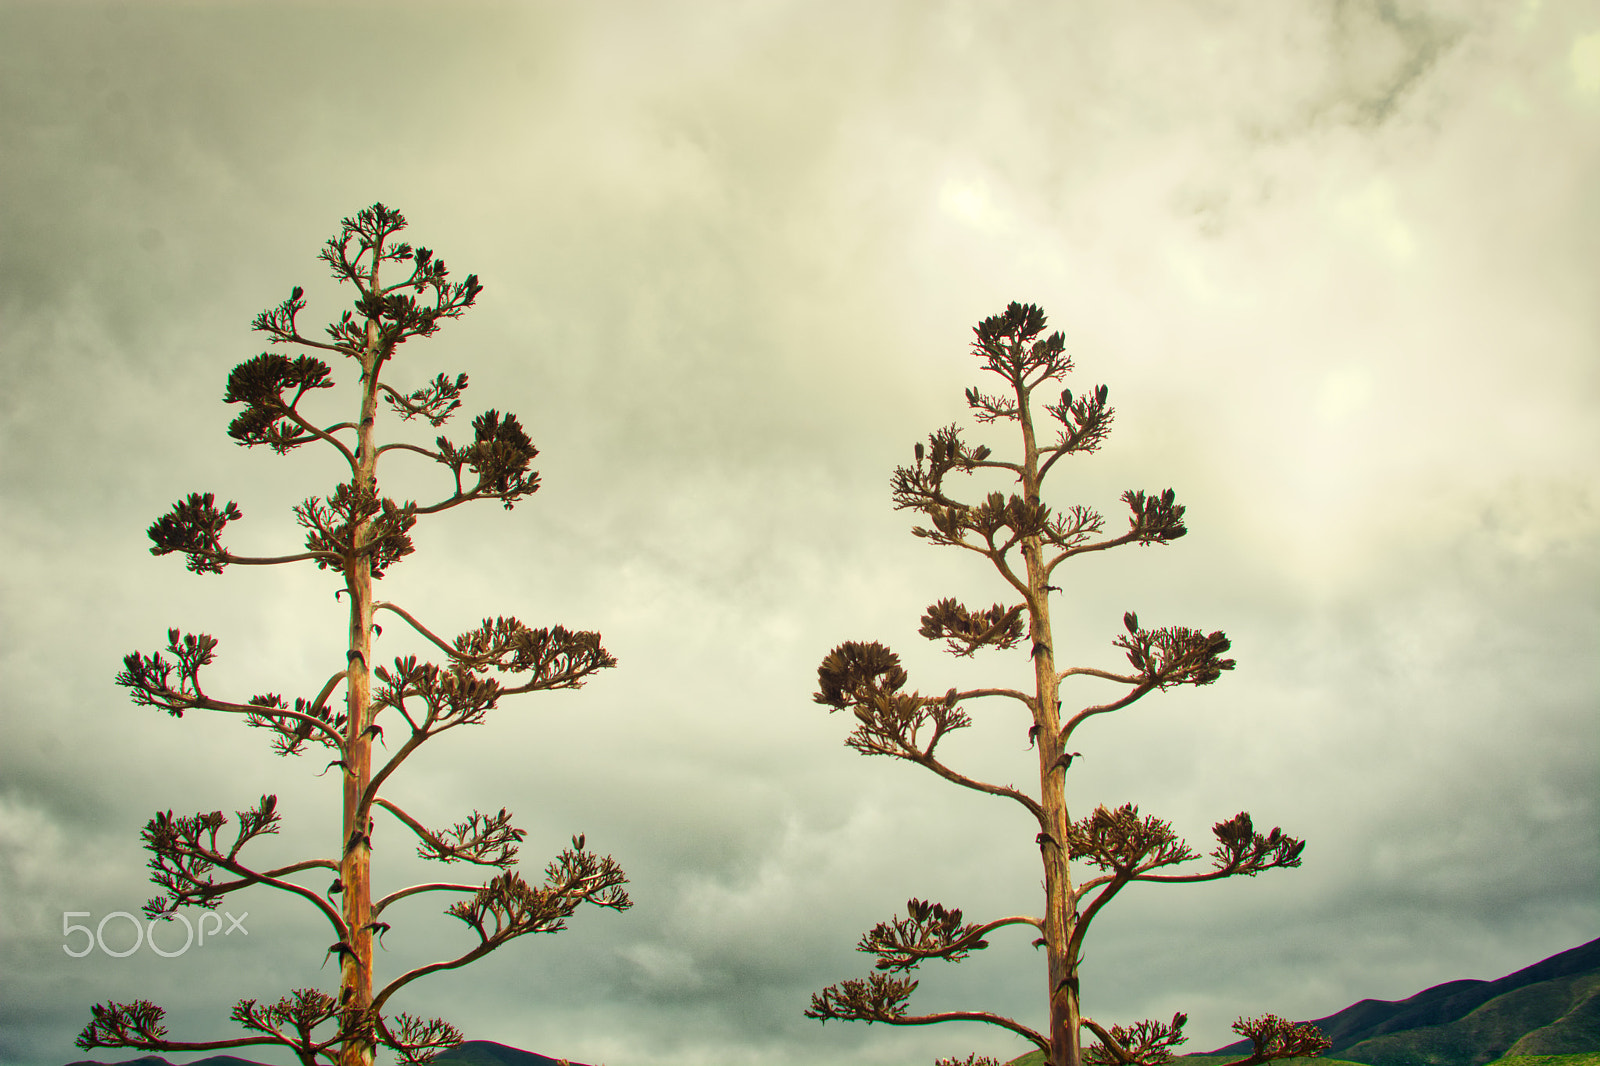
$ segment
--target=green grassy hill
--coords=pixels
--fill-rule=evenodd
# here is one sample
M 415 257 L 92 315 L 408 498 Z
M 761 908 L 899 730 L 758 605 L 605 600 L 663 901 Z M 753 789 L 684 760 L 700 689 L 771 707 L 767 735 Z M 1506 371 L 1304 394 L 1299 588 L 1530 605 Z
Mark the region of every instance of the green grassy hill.
M 1334 1048 L 1338 1055 L 1375 1066 L 1480 1066 L 1509 1057 L 1540 1058 L 1587 1053 L 1600 1046 L 1600 973 L 1591 972 L 1538 981 L 1495 996 L 1463 1015 L 1447 1022 L 1379 1034 Z
M 1600 1052 L 1572 1054 L 1533 1056 L 1529 1055 L 1508 1056 L 1494 1061 L 1487 1066 L 1600 1066 Z M 1238 1056 L 1193 1055 L 1177 1057 L 1173 1061 L 1172 1066 L 1219 1066 L 1237 1060 Z M 1007 1066 L 1042 1066 L 1044 1058 L 1042 1052 L 1036 1051 L 1011 1061 Z M 1314 1063 L 1320 1066 L 1367 1066 L 1336 1059 L 1319 1058 L 1314 1060 L 1299 1060 L 1308 1064 Z M 1284 1062 L 1293 1062 L 1296 1060 L 1278 1060 Z
M 1179 1055 L 1170 1066 L 1224 1066 L 1224 1063 L 1235 1063 L 1243 1057 L 1239 1055 Z M 1030 1052 L 1020 1058 L 1014 1058 L 1005 1066 L 1042 1066 L 1045 1059 L 1045 1052 Z M 1348 1063 L 1338 1058 L 1317 1058 L 1318 1066 L 1366 1066 L 1366 1063 Z M 1561 1063 L 1557 1066 L 1590 1066 L 1590 1063 Z M 1582 1058 L 1582 1055 L 1567 1055 L 1562 1058 Z M 1313 1060 L 1300 1060 L 1305 1064 Z M 1288 1063 L 1295 1060 L 1282 1060 Z M 1593 1065 L 1600 1066 L 1600 1062 Z

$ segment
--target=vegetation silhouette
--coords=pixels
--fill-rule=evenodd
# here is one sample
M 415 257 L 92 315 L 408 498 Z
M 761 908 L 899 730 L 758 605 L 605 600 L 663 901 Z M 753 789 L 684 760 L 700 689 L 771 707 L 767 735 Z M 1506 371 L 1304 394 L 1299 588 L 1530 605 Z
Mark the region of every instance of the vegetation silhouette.
M 1165 545 L 1186 535 L 1185 512 L 1172 491 L 1122 493 L 1131 515 L 1125 532 L 1104 536 L 1105 518 L 1083 505 L 1055 512 L 1040 499 L 1043 480 L 1062 458 L 1099 449 L 1114 419 L 1104 384 L 1076 397 L 1069 388 L 1041 409 L 1057 424 L 1055 441 L 1041 445 L 1035 410 L 1035 390 L 1073 370 L 1060 331 L 1045 335 L 1046 317 L 1039 307 L 1015 303 L 976 326 L 973 354 L 1006 384 L 997 396 L 969 388 L 964 396 L 978 423 L 1015 422 L 1021 453 L 1009 460 L 965 441 L 954 423 L 913 447 L 913 465 L 895 469 L 891 484 L 894 507 L 918 512 L 929 521 L 912 532 L 935 545 L 962 548 L 986 559 L 1009 587 L 1011 601 L 976 610 L 948 598 L 933 603 L 921 618 L 920 635 L 965 658 L 982 648 L 1026 651 L 1033 688 L 985 687 L 928 696 L 905 688 L 909 679 L 897 655 L 881 643 L 846 642 L 833 649 L 820 665 L 815 701 L 857 718 L 846 744 L 861 753 L 911 761 L 962 787 L 1016 801 L 1034 818 L 1044 875 L 1044 913 L 969 922 L 959 908 L 912 898 L 905 915 L 877 925 L 856 946 L 878 959 L 869 978 L 845 980 L 813 995 L 806 1017 L 913 1025 L 972 1020 L 999 1026 L 1032 1042 L 1051 1066 L 1160 1066 L 1183 1039 L 1186 1015 L 1110 1027 L 1080 1013 L 1079 967 L 1089 923 L 1117 893 L 1132 882 L 1193 883 L 1299 865 L 1304 843 L 1275 828 L 1261 835 L 1244 811 L 1215 825 L 1214 870 L 1175 875 L 1156 872 L 1198 857 L 1165 823 L 1130 806 L 1099 807 L 1077 821 L 1069 818 L 1064 780 L 1079 752 L 1068 750 L 1077 729 L 1094 716 L 1121 711 L 1155 690 L 1211 684 L 1235 666 L 1226 634 L 1175 626 L 1147 629 L 1130 610 L 1113 645 L 1124 652 L 1128 670 L 1060 666 L 1049 606 L 1057 566 L 1073 557 L 1128 545 Z M 988 946 L 987 937 L 1007 925 L 1031 928 L 1047 955 L 1049 1027 L 1045 1033 L 986 1009 L 909 1015 L 906 1004 L 919 982 L 905 975 L 930 958 L 957 962 Z M 943 737 L 971 724 L 964 702 L 998 698 L 1027 709 L 1027 741 L 1037 754 L 1039 793 L 975 779 L 951 767 L 936 751 Z M 1234 1024 L 1253 1049 L 1233 1066 L 1321 1053 L 1330 1043 L 1315 1027 L 1266 1014 Z M 1093 677 L 1123 686 L 1121 697 L 1064 714 L 1059 686 L 1072 677 Z M 948 495 L 946 478 L 993 470 L 1017 481 L 1020 493 L 991 492 L 974 504 Z M 939 1059 L 939 1066 L 996 1066 L 989 1056 Z M 1075 886 L 1069 861 L 1087 863 L 1103 872 Z M 1082 1028 L 1099 1040 L 1082 1050 Z
M 531 463 L 538 453 L 515 416 L 490 409 L 474 419 L 472 441 L 459 445 L 440 435 L 432 449 L 405 442 L 377 443 L 373 435 L 380 401 L 403 421 L 421 418 L 437 429 L 460 407 L 468 375 L 442 375 L 408 393 L 381 380 L 402 343 L 430 335 L 473 305 L 481 289 L 475 274 L 455 283 L 433 251 L 394 239 L 407 222 L 380 202 L 344 221 L 319 255 L 340 282 L 355 285 L 357 298 L 320 340 L 301 334 L 298 316 L 306 305 L 302 287 L 252 323 L 273 342 L 349 358 L 358 368 L 351 419 L 320 426 L 301 405 L 333 384 L 331 367 L 316 356 L 263 353 L 233 368 L 223 400 L 242 407 L 227 430 L 244 447 L 266 446 L 281 456 L 314 441 L 336 451 L 350 475 L 325 497 L 311 496 L 293 510 L 305 534 L 305 551 L 273 557 L 241 557 L 223 547 L 222 532 L 242 511 L 208 492 L 189 494 L 148 529 L 153 555 L 182 554 L 195 574 L 220 574 L 228 565 L 312 564 L 341 578 L 333 598 L 347 597 L 348 640 L 329 676 L 310 698 L 260 694 L 241 703 L 217 698 L 202 687 L 200 672 L 215 658 L 216 638 L 169 629 L 165 654 L 129 654 L 117 679 L 135 701 L 180 716 L 194 709 L 232 714 L 267 733 L 276 753 L 287 756 L 321 748 L 343 779 L 338 853 L 262 870 L 240 855 L 253 839 L 280 831 L 275 794 L 238 813 L 230 841 L 223 812 L 156 813 L 142 833 L 158 895 L 143 908 L 147 917 L 169 919 L 184 907 L 214 908 L 230 893 L 262 884 L 299 898 L 326 918 L 333 942 L 321 954 L 339 960 L 338 994 L 298 987 L 271 1004 L 240 999 L 230 1016 L 253 1036 L 188 1043 L 167 1038 L 162 1008 L 146 1000 L 97 1004 L 77 1046 L 189 1052 L 270 1044 L 290 1048 L 304 1065 L 368 1066 L 382 1045 L 404 1064 L 421 1064 L 461 1042 L 461 1034 L 444 1020 L 385 1011 L 392 997 L 424 975 L 467 965 L 521 935 L 558 932 L 582 903 L 621 911 L 631 906 L 620 865 L 587 849 L 581 833 L 546 868 L 542 884 L 529 884 L 514 869 L 523 835 L 506 811 L 472 814 L 448 828 L 429 828 L 381 792 L 420 745 L 454 728 L 481 724 L 503 697 L 534 691 L 578 688 L 596 671 L 616 665 L 597 633 L 525 626 L 514 617 L 497 617 L 446 641 L 397 604 L 374 598 L 374 582 L 414 552 L 410 532 L 418 518 L 479 500 L 497 500 L 508 510 L 540 487 Z M 459 955 L 410 969 L 374 991 L 373 943 L 389 930 L 388 908 L 423 892 L 459 897 L 445 912 L 468 926 L 478 942 Z M 425 860 L 486 866 L 497 872 L 484 883 L 430 882 L 398 888 L 374 900 L 371 862 L 377 812 L 395 820 Z M 450 493 L 426 507 L 380 494 L 378 460 L 389 452 L 422 456 L 446 469 Z M 443 653 L 443 666 L 405 655 L 386 667 L 373 665 L 378 612 L 393 614 Z M 332 878 L 324 889 L 299 883 L 316 872 Z M 342 684 L 342 709 L 329 702 Z

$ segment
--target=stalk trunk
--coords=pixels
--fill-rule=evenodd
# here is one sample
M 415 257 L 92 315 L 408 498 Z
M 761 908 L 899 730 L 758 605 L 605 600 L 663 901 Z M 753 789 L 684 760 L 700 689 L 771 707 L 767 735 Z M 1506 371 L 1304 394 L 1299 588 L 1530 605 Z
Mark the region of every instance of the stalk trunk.
M 1044 938 L 1048 961 L 1050 1066 L 1081 1066 L 1080 1011 L 1076 957 L 1069 951 L 1077 915 L 1071 905 L 1073 890 L 1069 863 L 1068 814 L 1064 788 L 1065 772 L 1059 708 L 1059 681 L 1056 671 L 1045 567 L 1039 536 L 1024 537 L 1022 547 L 1029 588 L 1029 631 L 1036 685 L 1035 719 L 1041 788 L 1040 799 L 1045 818 L 1040 845 L 1046 897 Z M 1019 382 L 1016 388 L 1024 445 L 1023 497 L 1031 503 L 1039 500 L 1038 452 L 1029 404 L 1029 390 Z
M 341 878 L 343 885 L 343 916 L 348 932 L 348 951 L 341 955 L 340 1013 L 346 1035 L 339 1056 L 340 1066 L 372 1066 L 375 1056 L 374 1029 L 369 1015 L 372 999 L 373 975 L 370 808 L 363 800 L 371 779 L 372 736 L 366 731 L 371 724 L 371 681 L 373 598 L 372 557 L 362 550 L 369 535 L 370 522 L 362 518 L 352 531 L 352 554 L 345 564 L 346 587 L 350 595 L 347 677 L 347 766 L 344 778 Z M 356 484 L 376 492 L 376 450 L 372 439 L 377 399 L 376 381 L 383 354 L 379 322 L 368 318 L 366 347 L 362 355 L 361 406 L 358 427 Z M 374 249 L 370 286 L 377 292 L 380 246 Z

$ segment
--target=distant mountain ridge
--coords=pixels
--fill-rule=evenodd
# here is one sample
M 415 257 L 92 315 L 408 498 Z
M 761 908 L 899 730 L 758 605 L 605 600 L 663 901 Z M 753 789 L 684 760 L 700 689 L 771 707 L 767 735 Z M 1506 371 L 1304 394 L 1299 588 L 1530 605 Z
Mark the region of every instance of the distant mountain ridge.
M 1493 981 L 1459 980 L 1436 985 L 1401 1001 L 1364 1000 L 1314 1022 L 1334 1043 L 1322 1058 L 1372 1066 L 1482 1066 L 1508 1056 L 1535 1056 L 1600 1053 L 1600 942 L 1599 938 Z M 468 1041 L 435 1059 L 436 1066 L 561 1066 L 561 1060 L 487 1041 Z M 181 1066 L 262 1066 L 228 1054 L 187 1061 Z M 1239 1041 L 1203 1055 L 1239 1057 L 1249 1050 L 1249 1042 Z M 169 1060 L 151 1055 L 109 1066 L 174 1066 Z M 82 1059 L 66 1066 L 108 1066 Z
M 1334 1043 L 1324 1057 L 1377 1066 L 1481 1066 L 1507 1055 L 1545 1055 L 1600 1052 L 1600 938 L 1493 981 L 1457 980 L 1434 986 L 1401 1001 L 1364 1000 L 1315 1022 Z M 1239 1041 L 1207 1054 L 1232 1055 L 1248 1052 L 1249 1041 Z
M 467 1041 L 434 1059 L 434 1066 L 560 1066 L 561 1060 L 488 1041 Z M 125 1060 L 112 1064 L 80 1060 L 66 1066 L 176 1066 L 165 1059 L 152 1054 L 137 1059 Z M 181 1066 L 262 1066 L 262 1064 L 228 1055 L 217 1055 L 182 1063 Z M 574 1061 L 567 1066 L 586 1066 Z
M 434 1059 L 434 1066 L 561 1066 L 565 1061 L 487 1041 L 468 1041 Z M 577 1063 L 571 1063 L 566 1066 L 584 1066 Z

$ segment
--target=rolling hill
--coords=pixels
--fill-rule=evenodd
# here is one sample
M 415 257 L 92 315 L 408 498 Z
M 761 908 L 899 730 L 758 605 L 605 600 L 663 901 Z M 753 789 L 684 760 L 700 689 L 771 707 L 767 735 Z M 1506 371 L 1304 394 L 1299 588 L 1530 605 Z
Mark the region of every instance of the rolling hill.
M 1401 1001 L 1364 1000 L 1315 1022 L 1334 1042 L 1326 1057 L 1377 1066 L 1482 1066 L 1506 1056 L 1534 1056 L 1600 1052 L 1600 938 L 1493 981 L 1461 980 L 1434 986 Z M 1245 1040 L 1215 1050 L 1209 1055 L 1243 1055 L 1250 1046 Z
M 1314 1022 L 1333 1040 L 1333 1046 L 1318 1062 L 1324 1066 L 1600 1066 L 1600 938 L 1493 981 L 1457 980 L 1434 986 L 1401 1001 L 1364 1000 Z M 436 1066 L 560 1066 L 560 1060 L 487 1041 L 468 1041 L 435 1060 Z M 1179 1057 L 1173 1066 L 1221 1066 L 1246 1054 L 1249 1042 L 1241 1041 L 1208 1053 Z M 223 1054 L 186 1062 L 181 1066 L 259 1066 L 247 1060 Z M 167 1060 L 153 1055 L 115 1063 L 114 1066 L 174 1066 Z M 1007 1066 L 1036 1066 L 1043 1056 L 1034 1051 Z M 106 1066 L 85 1060 L 67 1066 Z
M 487 1041 L 467 1041 L 434 1060 L 434 1066 L 559 1066 L 561 1060 Z M 151 1054 L 144 1057 L 107 1064 L 85 1060 L 68 1064 L 68 1066 L 175 1066 L 166 1059 Z M 261 1066 L 261 1064 L 228 1055 L 217 1055 L 183 1062 L 180 1066 Z M 584 1066 L 577 1062 L 568 1066 Z

